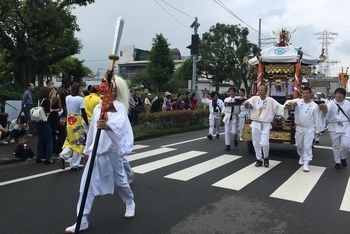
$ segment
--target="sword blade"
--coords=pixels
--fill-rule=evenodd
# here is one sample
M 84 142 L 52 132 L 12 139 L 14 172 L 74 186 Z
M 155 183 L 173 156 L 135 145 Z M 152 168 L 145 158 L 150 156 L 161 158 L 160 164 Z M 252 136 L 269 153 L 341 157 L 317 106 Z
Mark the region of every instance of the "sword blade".
M 116 22 L 115 31 L 115 32 L 113 44 L 112 54 L 117 55 L 119 47 L 122 34 L 123 27 L 124 25 L 124 21 L 121 16 L 119 17 L 118 18 Z

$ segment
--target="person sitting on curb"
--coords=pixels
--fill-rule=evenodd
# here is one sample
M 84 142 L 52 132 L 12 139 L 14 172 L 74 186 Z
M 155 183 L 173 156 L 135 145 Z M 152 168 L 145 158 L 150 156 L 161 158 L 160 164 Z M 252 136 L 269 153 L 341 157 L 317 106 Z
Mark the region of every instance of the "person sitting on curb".
M 27 132 L 28 130 L 29 132 L 29 125 L 27 124 L 27 120 L 25 116 L 21 115 L 23 116 L 20 116 L 16 119 L 12 120 L 9 126 L 10 136 L 10 143 L 13 143 L 18 141 L 18 139 L 24 137 Z

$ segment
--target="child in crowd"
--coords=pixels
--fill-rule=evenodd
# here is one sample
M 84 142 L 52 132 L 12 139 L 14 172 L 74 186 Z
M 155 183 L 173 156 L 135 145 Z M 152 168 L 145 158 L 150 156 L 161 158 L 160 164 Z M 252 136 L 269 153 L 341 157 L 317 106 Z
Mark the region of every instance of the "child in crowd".
M 23 137 L 29 129 L 29 126 L 28 126 L 26 117 L 22 115 L 23 116 L 20 116 L 16 119 L 12 120 L 9 126 L 10 136 L 10 143 L 12 143 L 17 142 L 19 138 Z

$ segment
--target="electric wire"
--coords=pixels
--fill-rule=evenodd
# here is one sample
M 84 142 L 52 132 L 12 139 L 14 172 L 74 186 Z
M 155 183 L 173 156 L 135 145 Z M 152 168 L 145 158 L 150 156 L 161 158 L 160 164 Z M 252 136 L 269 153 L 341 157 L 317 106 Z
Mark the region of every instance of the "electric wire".
M 192 19 L 194 19 L 196 18 L 186 13 L 175 7 L 169 3 L 164 0 L 161 0 L 162 2 L 166 4 L 170 7 L 181 13 L 186 16 Z
M 258 30 L 257 30 L 251 26 L 242 19 L 232 12 L 225 4 L 220 1 L 222 0 L 213 0 L 214 2 L 220 6 L 229 13 L 244 24 L 248 27 L 250 28 L 254 31 L 258 33 L 259 33 Z
M 152 0 L 163 10 L 172 18 L 177 22 L 182 25 L 187 29 L 190 30 L 190 27 L 187 26 L 179 20 L 172 14 L 160 4 L 155 0 Z

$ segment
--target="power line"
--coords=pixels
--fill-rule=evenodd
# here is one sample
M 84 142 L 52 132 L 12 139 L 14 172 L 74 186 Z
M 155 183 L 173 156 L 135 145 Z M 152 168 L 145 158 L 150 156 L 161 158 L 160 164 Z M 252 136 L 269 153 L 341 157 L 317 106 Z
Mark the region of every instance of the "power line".
M 180 10 L 164 0 L 161 1 L 166 4 L 172 8 L 176 10 L 186 16 L 192 19 L 196 18 Z
M 222 0 L 214 0 L 214 2 L 220 6 L 229 13 L 240 21 L 244 24 L 250 28 L 254 31 L 258 33 L 259 33 L 258 30 L 257 30 L 251 26 L 242 19 L 232 12 L 225 4 L 220 1 Z
M 166 9 L 155 0 L 152 0 L 162 9 L 172 18 L 180 24 L 184 26 L 186 28 L 190 30 L 191 29 L 179 20 L 172 14 Z

